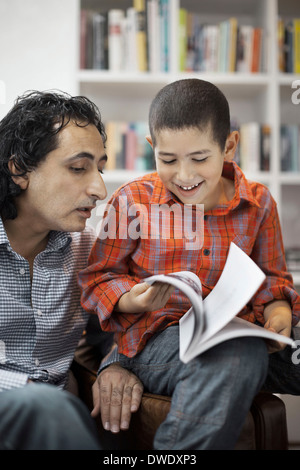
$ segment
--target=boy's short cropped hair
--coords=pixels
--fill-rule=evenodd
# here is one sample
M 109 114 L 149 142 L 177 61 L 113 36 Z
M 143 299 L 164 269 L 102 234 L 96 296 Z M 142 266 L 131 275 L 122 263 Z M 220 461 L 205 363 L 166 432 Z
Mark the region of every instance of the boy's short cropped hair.
M 222 92 L 214 85 L 210 82 L 198 79 L 182 79 L 167 85 L 158 92 L 150 107 L 149 116 L 149 127 L 153 145 L 155 146 L 156 142 L 155 136 L 163 129 L 171 129 L 176 130 L 193 127 L 198 128 L 202 131 L 206 131 L 211 125 L 212 136 L 213 140 L 217 143 L 222 151 L 224 151 L 226 140 L 230 132 L 230 114 L 228 101 Z

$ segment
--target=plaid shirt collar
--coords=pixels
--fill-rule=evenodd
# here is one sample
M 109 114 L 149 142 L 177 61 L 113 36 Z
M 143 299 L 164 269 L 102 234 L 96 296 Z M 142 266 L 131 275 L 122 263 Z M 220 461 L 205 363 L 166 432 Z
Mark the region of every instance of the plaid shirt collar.
M 260 207 L 259 203 L 253 194 L 250 185 L 242 171 L 234 161 L 225 161 L 222 174 L 226 178 L 234 180 L 235 186 L 235 197 L 227 204 L 222 204 L 207 212 L 212 215 L 218 215 L 225 214 L 239 206 L 240 203 L 244 200 L 253 205 Z M 179 203 L 181 202 L 174 198 L 174 194 L 166 188 L 159 177 L 155 178 L 153 193 L 149 204 L 162 204 L 170 202 L 170 201 Z M 157 175 L 157 173 L 153 173 L 152 176 Z

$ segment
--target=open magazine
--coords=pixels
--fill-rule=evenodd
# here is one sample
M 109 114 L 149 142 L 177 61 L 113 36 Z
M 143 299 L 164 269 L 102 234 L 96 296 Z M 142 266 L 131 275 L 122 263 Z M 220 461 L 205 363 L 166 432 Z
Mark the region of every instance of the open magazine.
M 180 320 L 180 359 L 185 363 L 214 346 L 222 342 L 236 337 L 249 336 L 255 336 L 277 341 L 293 346 L 293 339 L 269 331 L 261 326 L 256 325 L 236 316 L 251 299 L 265 279 L 265 275 L 249 256 L 233 243 L 231 243 L 229 253 L 222 273 L 216 285 L 209 295 L 203 301 L 201 282 L 197 275 L 189 271 L 185 271 L 163 275 L 155 275 L 143 280 L 149 284 L 156 282 L 163 282 L 173 285 L 185 294 L 189 299 L 192 306 Z

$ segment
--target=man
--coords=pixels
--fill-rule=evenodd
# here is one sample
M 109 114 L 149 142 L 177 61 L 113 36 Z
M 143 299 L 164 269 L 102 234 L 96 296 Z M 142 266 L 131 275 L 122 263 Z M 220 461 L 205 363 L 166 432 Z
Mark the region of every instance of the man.
M 69 96 L 61 93 L 31 92 L 18 99 L 12 109 L 0 123 L 0 295 L 0 449 L 100 449 L 93 422 L 83 404 L 74 396 L 63 390 L 68 387 L 68 372 L 75 350 L 88 318 L 80 306 L 80 294 L 77 284 L 77 273 L 87 265 L 87 259 L 94 240 L 93 230 L 86 228 L 86 223 L 97 201 L 106 198 L 106 190 L 101 175 L 107 158 L 104 147 L 106 137 L 99 110 L 86 98 Z M 94 405 L 110 417 L 112 431 L 128 427 L 131 411 L 139 406 L 143 387 L 134 375 L 114 364 L 99 375 Z M 118 400 L 110 400 L 110 396 L 118 396 Z

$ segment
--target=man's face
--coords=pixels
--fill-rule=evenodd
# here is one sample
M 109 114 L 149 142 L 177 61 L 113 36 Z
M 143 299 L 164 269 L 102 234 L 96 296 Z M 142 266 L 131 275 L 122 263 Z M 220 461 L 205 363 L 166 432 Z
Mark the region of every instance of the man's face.
M 156 165 L 158 174 L 166 187 L 182 202 L 186 204 L 205 204 L 205 210 L 209 210 L 217 204 L 219 197 L 221 188 L 221 178 L 224 160 L 224 155 L 217 144 L 213 141 L 209 130 L 202 132 L 196 128 L 186 128 L 180 130 L 164 129 L 156 136 L 155 155 Z
M 19 216 L 26 214 L 28 221 L 36 232 L 40 232 L 53 230 L 68 231 L 82 231 L 85 227 L 87 219 L 91 216 L 91 210 L 95 207 L 96 201 L 104 199 L 107 193 L 101 174 L 107 159 L 101 135 L 94 125 L 89 125 L 85 127 L 80 127 L 71 122 L 58 134 L 59 141 L 58 148 L 47 155 L 45 160 L 40 163 L 37 168 L 27 174 L 26 187 L 17 200 Z

